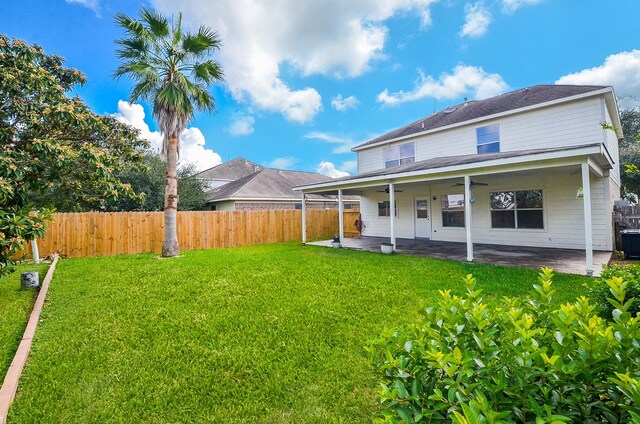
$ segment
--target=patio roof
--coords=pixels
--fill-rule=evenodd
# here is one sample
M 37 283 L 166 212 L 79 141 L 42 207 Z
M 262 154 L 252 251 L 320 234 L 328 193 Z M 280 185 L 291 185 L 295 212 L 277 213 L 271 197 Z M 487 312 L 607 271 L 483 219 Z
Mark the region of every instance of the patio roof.
M 383 183 L 388 183 L 391 179 L 395 183 L 424 179 L 437 179 L 468 175 L 480 175 L 491 169 L 500 168 L 500 172 L 508 171 L 509 166 L 526 165 L 538 162 L 540 168 L 551 166 L 560 166 L 566 164 L 556 162 L 560 159 L 583 158 L 588 157 L 593 158 L 596 164 L 604 169 L 610 169 L 615 165 L 603 143 L 593 143 L 582 145 L 553 148 L 533 149 L 507 152 L 440 157 L 373 171 L 320 183 L 296 186 L 294 190 L 310 193 L 333 191 L 342 188 L 355 188 L 359 186 L 373 185 Z

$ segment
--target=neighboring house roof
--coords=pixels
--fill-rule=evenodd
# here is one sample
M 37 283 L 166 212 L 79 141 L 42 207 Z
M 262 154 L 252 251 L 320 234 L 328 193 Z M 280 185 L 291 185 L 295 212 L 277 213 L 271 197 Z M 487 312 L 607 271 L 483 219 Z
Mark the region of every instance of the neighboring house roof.
M 383 135 L 357 146 L 351 150 L 355 151 L 387 141 L 398 139 L 452 125 L 459 124 L 481 118 L 542 104 L 601 90 L 611 90 L 610 87 L 590 85 L 537 85 L 483 100 L 474 100 L 450 107 Z
M 455 156 L 440 157 L 359 174 L 355 176 L 340 178 L 327 183 L 311 184 L 296 187 L 296 190 L 303 190 L 319 188 L 335 188 L 364 180 L 369 181 L 384 181 L 388 178 L 416 174 L 424 174 L 439 173 L 453 170 L 458 167 L 465 167 L 471 164 L 478 167 L 496 165 L 499 160 L 516 160 L 530 162 L 544 159 L 545 154 L 554 158 L 562 156 L 570 157 L 574 155 L 595 154 L 601 155 L 604 167 L 609 169 L 613 164 L 609 154 L 602 143 L 594 143 L 582 145 L 553 148 L 546 148 L 487 154 L 480 155 L 476 154 Z
M 218 165 L 196 174 L 195 177 L 200 179 L 224 181 L 234 181 L 252 174 L 265 168 L 242 157 L 239 157 L 229 161 Z
M 302 199 L 302 193 L 293 190 L 293 186 L 314 184 L 331 181 L 332 179 L 321 174 L 306 172 L 264 168 L 259 171 L 219 187 L 209 192 L 209 202 L 216 202 L 226 200 L 264 200 L 297 201 Z M 309 200 L 335 200 L 334 196 L 312 195 Z M 357 197 L 349 196 L 349 200 L 357 200 Z

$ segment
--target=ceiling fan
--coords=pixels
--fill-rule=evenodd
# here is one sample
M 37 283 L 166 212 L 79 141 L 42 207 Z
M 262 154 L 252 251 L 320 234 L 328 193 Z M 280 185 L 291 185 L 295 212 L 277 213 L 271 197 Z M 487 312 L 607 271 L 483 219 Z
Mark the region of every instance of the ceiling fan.
M 471 181 L 470 184 L 471 187 L 476 186 L 485 186 L 489 185 L 487 183 L 477 182 Z M 464 186 L 464 183 L 456 183 L 452 186 Z
M 389 188 L 385 188 L 384 190 L 377 190 L 377 192 L 383 192 L 389 194 Z M 404 191 L 400 190 L 396 190 L 398 189 L 394 190 L 395 193 L 402 192 Z

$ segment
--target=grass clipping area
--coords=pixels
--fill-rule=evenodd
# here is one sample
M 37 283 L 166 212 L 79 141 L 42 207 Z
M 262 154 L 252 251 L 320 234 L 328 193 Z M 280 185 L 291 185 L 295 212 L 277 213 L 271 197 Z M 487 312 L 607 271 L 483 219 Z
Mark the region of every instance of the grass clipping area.
M 369 340 L 378 336 L 385 327 L 394 327 L 417 316 L 418 299 L 433 297 L 439 288 L 463 292 L 462 277 L 471 272 L 478 278 L 479 286 L 495 296 L 524 294 L 536 281 L 537 271 L 468 264 L 411 257 L 285 244 L 244 248 L 186 252 L 182 257 L 161 261 L 150 255 L 66 260 L 59 262 L 19 391 L 9 415 L 10 423 L 55 422 L 240 422 L 283 423 L 369 422 L 378 408 L 376 393 L 378 386 L 364 348 Z M 561 274 L 554 280 L 562 301 L 574 298 L 586 278 Z
M 21 290 L 21 272 L 38 271 L 41 283 L 48 269 L 49 263 L 34 264 L 29 262 L 17 266 L 14 272 L 4 276 L 0 280 L 0 384 L 4 379 L 5 375 L 12 361 L 25 329 L 37 295 L 37 290 Z

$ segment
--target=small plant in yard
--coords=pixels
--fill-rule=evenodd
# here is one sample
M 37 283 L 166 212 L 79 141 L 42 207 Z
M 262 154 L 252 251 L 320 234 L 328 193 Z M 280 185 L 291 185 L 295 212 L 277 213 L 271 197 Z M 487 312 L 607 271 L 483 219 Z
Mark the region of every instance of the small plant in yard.
M 601 273 L 601 277 L 594 282 L 585 283 L 585 287 L 587 288 L 589 297 L 595 305 L 600 316 L 607 319 L 611 318 L 613 311 L 615 308 L 609 300 L 612 296 L 612 290 L 606 282 L 614 277 L 618 277 L 627 283 L 626 292 L 628 298 L 635 298 L 636 300 L 629 308 L 629 312 L 635 316 L 640 310 L 640 266 L 636 265 L 622 266 L 614 265 L 605 267 Z
M 595 306 L 585 296 L 553 309 L 552 269 L 543 269 L 529 299 L 506 298 L 496 307 L 483 301 L 482 290 L 476 288 L 476 280 L 470 275 L 466 277 L 467 293 L 463 296 L 452 295 L 449 290 L 441 290 L 438 300 L 421 304 L 422 319 L 397 331 L 388 331 L 368 347 L 374 365 L 382 380 L 379 398 L 385 409 L 375 422 L 407 423 L 422 422 L 485 423 L 600 423 L 604 422 L 617 423 L 640 422 L 640 316 L 633 316 L 629 311 L 635 299 L 627 297 L 628 282 L 617 276 L 606 281 L 611 295 L 612 319 L 608 321 L 598 316 Z

